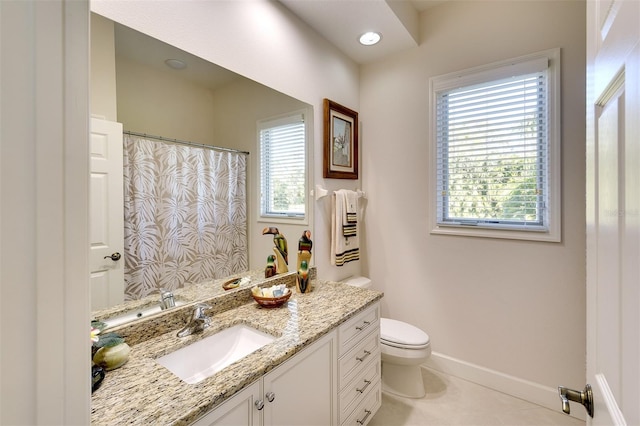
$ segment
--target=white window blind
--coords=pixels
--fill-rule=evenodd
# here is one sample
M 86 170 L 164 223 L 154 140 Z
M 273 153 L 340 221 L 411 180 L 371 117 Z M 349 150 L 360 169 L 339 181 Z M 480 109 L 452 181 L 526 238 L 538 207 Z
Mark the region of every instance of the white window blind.
M 275 120 L 259 122 L 260 166 L 261 216 L 270 217 L 304 218 L 306 201 L 306 181 L 305 128 L 304 115 L 298 114 Z
M 506 64 L 495 68 L 487 67 L 476 73 L 470 72 L 463 75 L 450 75 L 431 84 L 435 103 L 436 226 L 473 227 L 509 230 L 547 232 L 549 228 L 550 178 L 550 94 L 548 58 Z

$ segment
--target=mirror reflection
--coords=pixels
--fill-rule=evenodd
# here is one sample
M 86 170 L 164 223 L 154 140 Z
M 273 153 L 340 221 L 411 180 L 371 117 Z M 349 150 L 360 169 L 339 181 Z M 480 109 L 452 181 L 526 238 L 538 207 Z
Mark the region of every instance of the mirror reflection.
M 179 304 L 225 292 L 221 285 L 231 278 L 263 275 L 267 257 L 272 251 L 273 242 L 262 236 L 261 229 L 274 223 L 292 239 L 313 227 L 308 217 L 295 221 L 260 217 L 258 123 L 280 119 L 288 114 L 302 112 L 311 118 L 311 106 L 132 29 L 96 15 L 92 17 L 92 38 L 106 36 L 98 32 L 111 28 L 115 48 L 112 52 L 97 51 L 93 42 L 91 54 L 115 65 L 115 88 L 104 84 L 92 69 L 92 98 L 92 108 L 103 101 L 116 103 L 117 119 L 124 131 L 123 194 L 121 204 L 125 206 L 124 238 L 134 236 L 135 244 L 115 243 L 108 248 L 112 251 L 122 251 L 123 259 L 117 262 L 94 255 L 107 272 L 123 268 L 124 278 L 110 290 L 104 290 L 105 274 L 92 273 L 92 305 L 95 314 L 131 311 L 137 314 L 147 307 L 158 305 L 163 291 L 172 292 Z M 158 210 L 145 204 L 153 193 L 166 191 L 172 187 L 178 191 L 176 197 L 163 201 L 164 211 L 173 214 L 161 233 L 158 226 L 152 224 L 150 234 L 141 232 L 142 227 L 156 219 Z M 223 267 L 206 269 L 205 275 L 189 275 L 195 264 L 211 261 L 196 257 L 187 247 L 217 247 L 211 258 L 219 258 Z M 204 169 L 212 170 L 221 165 L 219 179 L 226 180 L 226 188 L 218 194 L 208 183 L 198 183 L 196 171 Z M 129 186 L 143 181 L 146 189 L 132 201 Z M 166 150 L 153 161 L 149 160 L 152 147 L 166 146 Z M 151 168 L 152 163 L 156 169 L 153 182 L 138 173 Z M 234 219 L 218 226 L 212 221 L 216 215 Z M 205 218 L 204 225 L 186 223 L 188 217 Z M 156 268 L 141 268 L 150 258 L 156 262 Z M 211 163 L 199 164 L 197 160 L 211 155 Z M 213 145 L 227 150 L 211 150 L 197 145 Z M 182 199 L 188 196 L 193 197 L 183 204 L 171 200 Z M 155 251 L 160 244 L 167 246 L 164 252 Z M 172 175 L 178 168 L 189 173 Z M 156 239 L 146 237 L 156 230 Z M 193 291 L 197 284 L 202 297 Z M 101 20 L 100 25 L 93 25 L 94 18 Z M 306 146 L 306 153 L 312 152 L 311 146 Z M 190 213 L 184 206 L 194 207 Z M 91 111 L 100 117 L 100 111 Z M 309 135 L 304 142 L 310 144 Z

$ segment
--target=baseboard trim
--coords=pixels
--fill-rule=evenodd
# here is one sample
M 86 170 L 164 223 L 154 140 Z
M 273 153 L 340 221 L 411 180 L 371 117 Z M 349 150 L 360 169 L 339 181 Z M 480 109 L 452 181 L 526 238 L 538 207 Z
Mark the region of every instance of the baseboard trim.
M 561 402 L 559 398 L 557 389 L 526 380 L 497 371 L 463 361 L 434 351 L 428 360 L 422 366 L 454 376 L 530 402 L 555 411 L 561 411 Z M 586 421 L 586 413 L 576 405 L 572 404 L 571 416 Z

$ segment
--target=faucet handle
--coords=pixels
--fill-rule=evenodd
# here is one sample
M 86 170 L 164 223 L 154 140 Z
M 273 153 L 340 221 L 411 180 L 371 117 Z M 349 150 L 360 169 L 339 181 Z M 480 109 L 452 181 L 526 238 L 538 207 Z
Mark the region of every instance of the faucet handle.
M 205 311 L 205 309 L 210 309 L 211 307 L 210 305 L 202 303 L 199 303 L 195 305 L 194 314 L 194 318 L 202 318 L 202 319 L 206 318 Z
M 160 299 L 160 306 L 162 310 L 170 308 L 175 307 L 175 302 L 173 293 L 171 291 L 160 288 L 159 291 L 161 296 Z
M 211 308 L 211 306 L 206 304 L 197 304 L 194 311 L 193 321 L 197 321 L 201 330 L 206 328 L 210 326 L 211 322 L 211 318 L 205 314 L 205 309 Z

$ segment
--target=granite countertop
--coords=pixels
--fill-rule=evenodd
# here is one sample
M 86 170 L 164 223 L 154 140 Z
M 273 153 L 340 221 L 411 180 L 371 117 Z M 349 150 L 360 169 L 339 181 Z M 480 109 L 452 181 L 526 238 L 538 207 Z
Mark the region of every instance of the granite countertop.
M 93 425 L 140 424 L 186 425 L 194 421 L 301 350 L 308 346 L 355 314 L 382 298 L 383 294 L 376 291 L 358 288 L 335 282 L 314 280 L 312 293 L 300 294 L 292 287 L 293 294 L 287 303 L 280 308 L 266 309 L 261 307 L 250 297 L 250 288 L 228 295 L 236 300 L 230 309 L 215 311 L 211 316 L 211 326 L 201 333 L 183 338 L 175 337 L 180 327 L 175 327 L 169 331 L 160 327 L 153 337 L 134 339 L 132 334 L 122 333 L 131 347 L 130 359 L 124 366 L 108 372 L 101 386 L 92 395 L 92 409 L 91 420 Z M 210 377 L 196 384 L 187 384 L 154 360 L 159 357 L 211 335 L 225 328 L 242 323 L 278 337 L 274 341 Z M 146 328 L 150 328 L 154 323 L 149 321 Z M 145 324 L 137 324 L 138 331 Z

